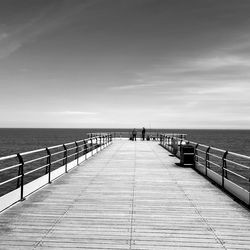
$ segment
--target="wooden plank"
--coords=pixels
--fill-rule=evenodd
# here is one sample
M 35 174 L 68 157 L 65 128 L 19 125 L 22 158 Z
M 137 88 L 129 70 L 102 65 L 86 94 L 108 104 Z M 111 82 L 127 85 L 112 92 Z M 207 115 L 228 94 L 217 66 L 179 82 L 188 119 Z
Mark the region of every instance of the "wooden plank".
M 190 168 L 182 168 L 176 165 L 179 160 L 173 157 L 155 142 L 118 140 L 104 151 L 99 152 L 92 158 L 84 162 L 80 166 L 48 186 L 29 196 L 27 200 L 16 205 L 0 214 L 0 249 L 141 249 L 249 249 L 250 243 L 250 220 L 249 211 L 238 204 L 220 190 Z

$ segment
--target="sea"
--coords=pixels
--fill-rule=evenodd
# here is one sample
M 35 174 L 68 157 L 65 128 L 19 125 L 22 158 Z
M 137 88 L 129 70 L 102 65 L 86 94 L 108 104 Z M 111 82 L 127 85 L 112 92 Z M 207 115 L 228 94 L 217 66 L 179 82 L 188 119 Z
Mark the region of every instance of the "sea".
M 131 132 L 132 129 L 112 129 L 103 128 L 95 129 L 91 128 L 75 129 L 53 129 L 7 128 L 0 128 L 0 157 L 29 151 L 46 147 L 57 145 L 87 138 L 87 133 L 102 132 L 117 132 L 118 134 L 124 132 Z M 197 129 L 146 129 L 146 133 L 158 132 L 159 134 L 164 133 L 180 133 L 187 134 L 186 139 L 195 142 L 215 147 L 237 153 L 250 156 L 250 130 L 219 130 Z M 140 127 L 136 130 L 140 132 Z

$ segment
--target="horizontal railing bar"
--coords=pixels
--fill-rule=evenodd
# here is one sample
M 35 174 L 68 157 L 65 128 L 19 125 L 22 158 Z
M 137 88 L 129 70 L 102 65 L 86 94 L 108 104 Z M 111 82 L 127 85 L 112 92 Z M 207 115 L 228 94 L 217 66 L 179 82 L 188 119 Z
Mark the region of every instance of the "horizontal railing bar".
M 73 153 L 73 154 L 67 156 L 67 157 L 71 157 L 77 155 L 77 153 Z
M 18 167 L 19 167 L 23 164 L 15 164 L 17 165 L 10 166 L 3 169 L 0 169 L 0 172 L 4 172 L 4 171 L 12 169 Z
M 236 156 L 242 158 L 250 160 L 250 156 L 248 156 L 236 153 L 228 151 L 230 152 L 227 153 L 233 156 Z
M 188 143 L 188 142 L 195 145 L 199 145 L 198 146 L 196 149 L 197 152 L 201 152 L 208 155 L 218 159 L 223 159 L 223 156 L 219 156 L 213 153 L 204 151 L 198 148 L 200 147 L 209 148 L 211 150 L 215 150 L 215 151 L 224 153 L 227 151 L 214 147 L 203 144 L 200 144 L 192 141 L 188 141 L 184 139 L 180 138 L 176 138 L 180 141 L 184 141 Z M 250 159 L 250 156 L 248 156 L 236 153 L 229 151 L 227 153 L 233 156 L 239 157 L 245 159 Z M 225 161 L 230 162 L 232 162 L 231 163 L 244 168 L 246 169 L 250 169 L 250 167 L 248 167 L 245 165 L 238 163 L 234 161 L 229 160 L 226 158 L 225 157 Z M 201 159 L 206 160 L 201 157 L 198 157 L 197 153 L 196 156 Z M 210 161 L 208 161 L 212 164 L 214 162 Z M 164 135 L 165 137 L 163 138 L 169 138 Z M 218 166 L 217 163 L 216 166 Z
M 218 159 L 222 159 L 222 155 L 221 157 L 212 153 L 209 152 L 208 155 Z
M 12 178 L 5 181 L 1 183 L 0 182 L 0 186 L 1 186 L 7 183 L 17 179 L 21 177 L 21 175 L 19 175 L 17 176 Z
M 249 170 L 250 168 L 250 167 L 244 165 L 233 161 L 228 159 L 225 159 L 225 161 L 233 164 L 241 167 Z
M 199 148 L 195 149 L 199 152 L 205 153 L 207 152 L 199 149 Z
M 196 157 L 200 159 L 205 160 L 205 158 L 204 158 L 199 155 L 195 155 Z
M 191 143 L 195 145 L 197 145 L 197 144 L 201 147 L 203 147 L 208 148 L 209 146 L 204 144 L 200 144 L 192 141 L 189 141 Z M 224 152 L 226 151 L 221 149 L 211 146 L 210 147 L 211 150 L 215 150 L 220 152 Z M 184 141 L 188 142 L 187 140 Z
M 54 156 L 59 154 L 64 153 L 67 151 L 65 150 L 61 150 L 63 151 L 56 152 L 51 154 L 51 156 Z
M 51 164 L 48 164 L 44 165 L 33 170 L 29 171 L 24 174 L 26 176 L 41 169 L 46 167 L 50 165 Z
M 66 159 L 66 157 L 62 157 L 64 158 L 61 158 L 52 162 L 51 161 L 51 165 Z
M 232 171 L 228 169 L 224 169 L 225 171 L 230 173 L 241 178 L 242 179 L 249 181 L 249 179 L 243 176 Z
M 80 140 L 76 141 L 77 143 L 82 142 L 84 142 L 84 140 Z
M 207 160 L 207 162 L 221 169 L 222 169 L 222 166 L 215 163 L 209 160 Z
M 46 150 L 46 148 L 40 148 L 42 149 L 38 149 L 30 151 L 20 153 L 21 156 L 23 156 L 35 153 L 41 152 Z M 59 147 L 63 147 L 63 145 L 70 145 L 75 143 L 75 141 L 73 142 L 69 142 L 64 144 L 54 145 L 56 146 L 52 146 L 46 147 L 49 149 L 54 149 Z M 14 154 L 12 155 L 0 157 L 0 161 L 5 160 L 6 160 L 17 157 L 17 154 Z M 93 138 L 89 138 L 77 141 L 77 142 L 81 142 L 82 140 L 82 142 L 86 141 L 87 143 L 87 144 L 91 144 L 87 142 L 88 141 L 92 139 L 94 140 L 100 137 L 91 137 Z
M 67 143 L 62 144 L 66 146 L 67 146 L 75 144 L 75 142 L 71 142 Z
M 49 155 L 45 155 L 47 156 L 44 156 L 34 159 L 27 161 L 24 162 L 24 164 L 29 164 L 40 160 L 45 159 L 49 157 Z
M 46 148 L 41 148 L 43 149 L 39 149 L 31 151 L 20 153 L 21 156 L 30 155 L 28 154 L 38 153 L 44 151 L 46 151 Z
M 0 157 L 0 161 L 8 160 L 9 159 L 16 158 L 17 156 L 17 154 L 14 154 L 12 155 Z
M 59 144 L 61 145 L 57 145 L 48 147 L 48 149 L 53 149 L 61 147 L 63 147 L 63 144 Z
M 205 165 L 197 161 L 196 162 L 197 164 L 201 166 L 205 167 Z
M 71 151 L 77 149 L 77 147 L 71 147 L 73 148 L 68 148 L 67 151 Z
M 212 147 L 210 147 L 211 150 L 215 150 L 221 152 L 225 153 L 224 152 L 226 151 L 215 147 L 210 146 Z

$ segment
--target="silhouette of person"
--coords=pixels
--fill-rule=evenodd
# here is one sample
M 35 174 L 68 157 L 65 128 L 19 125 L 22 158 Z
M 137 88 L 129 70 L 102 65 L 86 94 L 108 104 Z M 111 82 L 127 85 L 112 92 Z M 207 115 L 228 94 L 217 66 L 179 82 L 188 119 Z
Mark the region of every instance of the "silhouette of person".
M 144 127 L 143 126 L 142 132 L 142 136 L 143 142 L 145 139 L 145 133 L 146 131 Z
M 136 141 L 136 137 L 137 133 L 136 129 L 134 128 L 132 132 L 133 141 Z

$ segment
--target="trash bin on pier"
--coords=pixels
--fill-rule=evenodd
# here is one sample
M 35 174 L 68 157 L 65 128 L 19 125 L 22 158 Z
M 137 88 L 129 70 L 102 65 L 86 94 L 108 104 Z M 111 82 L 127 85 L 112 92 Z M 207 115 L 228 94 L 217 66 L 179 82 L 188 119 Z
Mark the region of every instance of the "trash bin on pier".
M 194 147 L 190 145 L 184 144 L 185 145 L 180 145 L 180 165 L 183 166 L 194 166 L 194 159 L 195 153 L 195 149 Z

